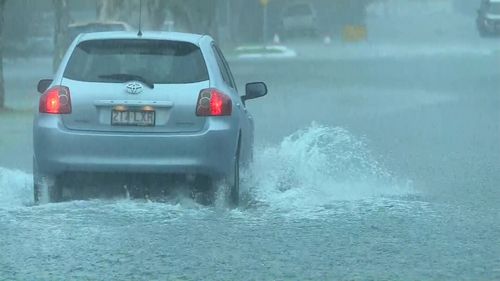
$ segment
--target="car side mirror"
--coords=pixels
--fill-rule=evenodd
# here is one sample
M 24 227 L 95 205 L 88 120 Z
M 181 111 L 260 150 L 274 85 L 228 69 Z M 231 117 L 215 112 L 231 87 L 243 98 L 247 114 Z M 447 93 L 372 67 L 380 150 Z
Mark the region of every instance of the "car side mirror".
M 44 93 L 46 91 L 53 81 L 53 79 L 43 79 L 38 82 L 37 89 L 39 93 Z
M 245 96 L 242 97 L 243 101 L 244 101 L 257 98 L 262 97 L 266 95 L 268 91 L 267 86 L 265 83 L 261 82 L 254 82 L 252 83 L 247 83 L 246 86 L 246 92 Z

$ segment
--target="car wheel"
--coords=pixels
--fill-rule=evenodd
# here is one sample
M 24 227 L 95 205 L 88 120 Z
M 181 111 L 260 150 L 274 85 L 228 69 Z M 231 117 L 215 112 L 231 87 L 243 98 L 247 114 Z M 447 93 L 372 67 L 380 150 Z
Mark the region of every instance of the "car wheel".
M 39 172 L 35 159 L 33 162 L 33 180 L 34 202 L 36 204 L 57 202 L 61 201 L 62 197 L 62 187 L 54 176 L 45 175 Z
M 230 186 L 229 190 L 228 199 L 229 205 L 232 207 L 237 207 L 239 203 L 240 181 L 240 148 L 238 145 L 238 150 L 235 158 L 233 170 L 233 178 L 230 182 Z

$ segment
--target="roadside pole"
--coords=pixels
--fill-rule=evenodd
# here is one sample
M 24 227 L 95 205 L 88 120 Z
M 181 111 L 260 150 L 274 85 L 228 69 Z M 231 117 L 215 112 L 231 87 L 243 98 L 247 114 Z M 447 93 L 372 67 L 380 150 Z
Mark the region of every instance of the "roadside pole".
M 262 30 L 263 38 L 263 44 L 265 47 L 266 43 L 267 36 L 268 30 L 268 6 L 269 0 L 259 0 L 261 5 L 263 8 L 263 32 Z

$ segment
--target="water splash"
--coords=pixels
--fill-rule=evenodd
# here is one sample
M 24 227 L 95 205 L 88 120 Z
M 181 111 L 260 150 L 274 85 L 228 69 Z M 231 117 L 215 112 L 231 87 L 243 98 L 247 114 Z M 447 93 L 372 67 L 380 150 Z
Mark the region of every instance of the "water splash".
M 269 146 L 258 149 L 252 167 L 244 173 L 244 184 L 248 189 L 251 204 L 264 205 L 283 211 L 295 210 L 299 211 L 324 209 L 340 201 L 351 200 L 361 200 L 383 196 L 396 196 L 405 195 L 411 192 L 411 187 L 407 184 L 399 185 L 396 178 L 376 160 L 368 148 L 365 142 L 355 137 L 343 128 L 331 128 L 314 123 L 308 128 L 297 132 L 287 137 L 277 146 Z
M 400 197 L 414 193 L 410 184 L 402 183 L 377 161 L 368 148 L 366 142 L 354 136 L 343 128 L 332 128 L 313 123 L 310 127 L 299 131 L 285 138 L 279 145 L 262 147 L 256 150 L 254 162 L 248 170 L 242 172 L 242 189 L 248 191 L 240 209 L 244 210 L 247 206 L 291 214 L 318 212 L 340 208 L 334 207 L 347 201 L 366 200 L 374 198 L 387 198 L 393 196 Z M 22 172 L 0 168 L 0 208 L 25 206 L 33 204 L 32 181 L 31 175 Z M 176 197 L 166 202 L 176 206 L 179 204 L 188 208 L 195 203 L 192 200 L 181 196 L 182 200 Z M 216 209 L 221 209 L 222 204 L 218 201 L 215 205 Z
M 32 176 L 29 174 L 22 172 L 22 171 L 10 170 L 0 167 L 0 208 L 5 207 L 9 207 L 22 206 L 26 205 L 33 204 L 33 188 L 32 190 L 33 183 Z

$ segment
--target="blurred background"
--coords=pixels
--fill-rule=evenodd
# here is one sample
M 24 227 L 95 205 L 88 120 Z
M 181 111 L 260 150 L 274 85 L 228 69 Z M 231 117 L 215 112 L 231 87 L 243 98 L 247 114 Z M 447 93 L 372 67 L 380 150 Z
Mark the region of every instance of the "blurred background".
M 297 55 L 318 55 L 317 49 L 330 44 L 339 47 L 357 49 L 361 45 L 381 43 L 415 44 L 454 42 L 469 42 L 477 37 L 474 21 L 480 1 L 458 0 L 313 0 L 306 1 L 274 0 L 142 0 L 143 30 L 179 31 L 208 34 L 215 38 L 229 55 Z M 68 45 L 81 32 L 116 30 L 137 30 L 139 26 L 139 0 L 0 0 L 2 21 L 0 26 L 3 31 L 0 49 L 8 69 L 11 59 L 53 58 L 52 69 L 56 68 Z M 16 89 L 11 89 L 5 93 L 5 88 L 10 86 L 0 79 L 0 108 L 7 106 L 18 108 L 27 98 L 21 93 L 13 95 Z M 278 45 L 281 47 L 257 48 L 270 45 Z M 322 51 L 333 53 L 331 49 Z
M 122 200 L 104 203 L 100 201 L 72 202 L 32 207 L 32 117 L 38 105 L 37 81 L 52 76 L 69 43 L 81 32 L 139 29 L 140 0 L 0 0 L 0 151 L 0 279 L 41 280 L 74 279 L 163 280 L 500 280 L 500 189 L 500 64 L 500 0 L 142 0 L 142 30 L 184 31 L 210 34 L 218 41 L 230 65 L 241 95 L 247 82 L 265 81 L 270 89 L 267 97 L 247 103 L 255 121 L 255 163 L 243 176 L 250 191 L 248 201 L 235 211 L 205 208 L 187 203 L 155 204 Z
M 445 35 L 451 31 L 455 36 L 462 33 L 462 26 L 456 26 L 458 16 L 475 16 L 480 1 L 450 0 L 319 0 L 300 1 L 280 0 L 184 0 L 143 0 L 143 29 L 149 30 L 184 31 L 211 35 L 226 45 L 272 41 L 276 35 L 284 37 L 297 33 L 309 31 L 313 35 L 323 36 L 350 41 L 388 37 L 398 37 L 404 34 L 421 37 L 423 33 L 439 35 Z M 114 28 L 103 26 L 106 22 L 123 22 L 137 30 L 139 22 L 139 0 L 133 0 L 22 0 L 10 1 L 6 0 L 2 10 L 4 19 L 5 52 L 6 56 L 50 54 L 54 48 L 54 39 L 57 32 L 66 32 L 68 25 L 80 25 L 99 22 L 103 24 L 100 29 Z M 385 30 L 380 33 L 380 21 L 386 22 Z M 442 17 L 440 21 L 431 21 L 433 16 Z M 314 21 L 309 23 L 303 18 L 308 16 Z

